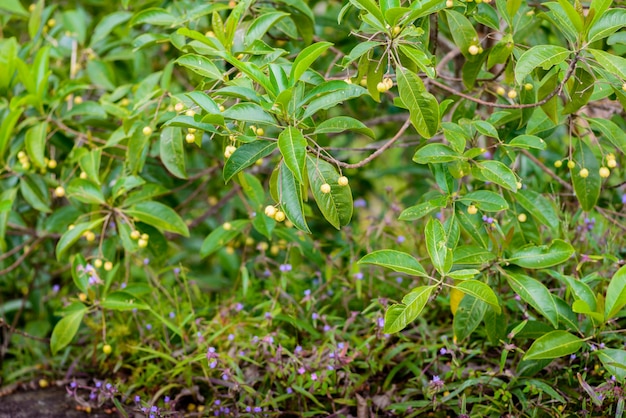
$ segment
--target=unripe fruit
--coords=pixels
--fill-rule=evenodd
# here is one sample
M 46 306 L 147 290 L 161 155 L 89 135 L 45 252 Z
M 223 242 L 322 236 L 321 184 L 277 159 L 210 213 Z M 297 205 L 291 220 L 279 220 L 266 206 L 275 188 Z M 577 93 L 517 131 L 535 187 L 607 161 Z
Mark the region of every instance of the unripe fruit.
M 61 198 L 65 196 L 65 190 L 62 186 L 58 186 L 54 191 L 54 195 L 59 198 Z
M 285 220 L 286 216 L 284 212 L 279 210 L 280 211 L 277 211 L 274 217 L 274 219 L 278 222 L 282 222 Z
M 364 87 L 368 86 L 367 85 L 367 81 L 366 77 L 364 77 L 360 80 L 359 84 Z
M 614 168 L 618 165 L 617 164 L 615 159 L 611 159 L 607 160 L 607 166 L 610 168 Z
M 146 241 L 148 241 L 150 237 L 149 236 L 149 235 L 145 233 L 141 235 L 140 239 L 142 239 Z
M 588 169 L 584 168 L 579 171 L 580 178 L 587 178 L 589 174 L 589 173 Z
M 38 383 L 40 388 L 45 388 L 49 386 L 49 382 L 45 379 L 40 379 Z
M 524 85 L 524 89 L 528 91 L 532 90 L 534 86 L 533 85 L 532 83 L 527 83 Z
M 447 0 L 446 3 L 446 7 L 449 8 L 453 7 L 454 5 L 454 4 L 453 0 Z
M 560 160 L 558 160 L 554 162 L 554 167 L 559 168 L 562 166 L 562 161 Z
M 504 96 L 506 94 L 506 90 L 502 87 L 501 86 L 496 89 L 496 93 L 501 96 Z
M 622 86 L 622 90 L 625 91 L 626 91 L 626 84 L 625 82 Z
M 104 263 L 104 270 L 107 271 L 111 271 L 113 267 L 113 263 L 110 261 L 108 261 Z
M 83 98 L 80 96 L 76 96 L 74 99 L 74 104 L 79 105 L 83 103 Z
M 232 227 L 231 223 L 227 222 L 226 221 L 223 225 L 223 229 L 226 231 L 230 231 L 232 228 Z
M 146 136 L 147 136 L 151 135 L 153 131 L 151 127 L 147 126 L 145 126 L 142 131 L 142 133 Z
M 186 106 L 181 102 L 175 104 L 174 108 L 176 112 L 182 112 Z
M 71 230 L 75 228 L 75 225 L 74 224 L 70 224 L 69 226 L 68 224 L 68 230 Z
M 378 84 L 377 82 L 377 87 L 376 87 L 378 92 L 382 93 L 386 91 L 387 91 L 387 87 L 385 83 L 381 82 L 379 82 Z
M 276 245 L 272 245 L 270 248 L 270 254 L 272 255 L 276 255 L 280 252 L 280 248 Z
M 96 237 L 94 232 L 90 231 L 86 231 L 84 234 L 85 239 L 89 242 L 91 242 L 95 241 Z
M 196 129 L 194 128 L 188 128 L 188 133 L 195 133 L 196 131 Z
M 320 186 L 320 191 L 325 194 L 327 194 L 331 192 L 331 186 L 327 183 L 325 183 Z
M 478 211 L 478 210 L 475 205 L 470 205 L 467 210 L 468 214 L 473 215 L 477 213 Z
M 507 96 L 511 99 L 515 99 L 517 96 L 517 92 L 514 90 L 510 90 L 507 94 Z
M 520 213 L 517 218 L 518 218 L 518 221 L 522 223 L 526 222 L 527 218 L 527 215 L 524 213 Z
M 236 150 L 236 147 L 230 145 L 225 148 L 224 156 L 228 159 Z
M 471 45 L 468 49 L 469 54 L 474 56 L 478 54 L 479 52 L 479 47 L 476 45 Z
M 225 107 L 223 105 L 219 105 L 219 108 L 220 112 L 224 112 L 225 111 Z
M 52 159 L 48 161 L 47 165 L 49 169 L 55 169 L 57 166 L 57 161 Z
M 25 152 L 23 151 L 19 151 L 17 155 L 17 158 L 20 160 L 25 159 L 27 157 Z
M 78 296 L 78 297 L 81 302 L 85 302 L 87 299 L 87 295 L 84 293 L 80 293 Z
M 610 175 L 610 170 L 606 167 L 601 167 L 599 170 L 599 174 L 601 178 L 608 178 Z
M 567 164 L 567 166 L 569 169 L 573 169 L 574 168 L 576 164 L 571 160 L 569 160 Z
M 522 182 L 516 182 L 516 185 L 517 189 L 521 189 L 522 187 Z
M 190 109 L 185 112 L 185 114 L 186 116 L 193 117 L 195 116 L 195 111 Z
M 386 85 L 388 90 L 392 88 L 394 84 L 392 79 L 390 78 L 385 78 L 384 80 L 383 78 L 383 82 Z
M 275 207 L 271 205 L 267 205 L 264 211 L 265 215 L 271 218 L 272 218 L 276 215 L 277 211 L 276 207 Z
M 82 179 L 87 179 L 87 177 L 88 177 L 86 172 L 81 172 L 79 176 Z
M 345 80 L 344 78 L 344 82 L 346 82 L 348 84 L 352 84 L 352 80 L 350 78 L 346 78 Z
M 112 352 L 112 348 L 111 345 L 107 344 L 105 344 L 102 349 L 103 353 L 107 355 L 111 353 Z
M 120 105 L 124 107 L 128 106 L 130 104 L 130 100 L 128 98 L 124 98 L 120 101 Z
M 195 141 L 195 135 L 192 133 L 188 133 L 185 137 L 185 141 L 190 144 L 194 143 Z
M 101 259 L 95 259 L 93 265 L 94 263 L 94 267 L 98 268 L 102 267 L 103 263 Z
M 398 26 L 395 26 L 392 31 L 392 36 L 395 37 L 400 34 L 400 33 L 402 30 L 402 28 Z
M 139 239 L 138 242 L 138 247 L 141 248 L 146 248 L 148 244 L 148 241 L 141 239 Z
M 260 136 L 264 135 L 264 129 L 262 128 L 257 128 L 256 133 L 259 137 Z
M 47 26 L 52 27 L 56 25 L 56 20 L 52 18 L 47 21 Z
M 30 169 L 31 166 L 29 162 L 27 160 L 23 162 L 22 161 L 22 165 L 21 163 L 23 169 L 26 170 Z
M 345 176 L 340 176 L 337 181 L 340 187 L 341 186 L 347 186 L 349 182 L 348 178 Z
M 225 249 L 227 254 L 232 255 L 235 253 L 235 249 L 231 246 L 226 246 L 226 248 Z
M 137 230 L 133 230 L 130 234 L 131 239 L 136 240 L 137 240 L 141 237 L 141 233 Z

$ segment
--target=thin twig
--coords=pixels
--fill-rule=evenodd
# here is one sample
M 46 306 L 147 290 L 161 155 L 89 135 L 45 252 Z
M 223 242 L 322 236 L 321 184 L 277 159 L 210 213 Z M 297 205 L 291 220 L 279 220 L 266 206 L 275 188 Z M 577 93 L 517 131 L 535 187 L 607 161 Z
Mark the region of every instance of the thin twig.
M 559 182 L 562 186 L 571 191 L 572 187 L 571 185 L 556 174 L 549 168 L 533 155 L 527 150 L 521 148 L 520 152 L 534 162 L 538 166 L 546 173 Z

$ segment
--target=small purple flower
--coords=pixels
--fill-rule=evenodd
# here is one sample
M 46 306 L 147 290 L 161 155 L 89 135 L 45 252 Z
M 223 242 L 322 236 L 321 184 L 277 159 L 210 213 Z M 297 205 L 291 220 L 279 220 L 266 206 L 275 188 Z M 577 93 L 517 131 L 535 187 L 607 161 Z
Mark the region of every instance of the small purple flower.
M 492 153 L 490 151 L 486 151 L 483 153 L 483 157 L 486 159 L 491 159 L 492 157 Z
M 440 379 L 441 378 L 437 375 L 434 375 L 431 380 L 430 385 L 433 389 L 437 390 L 441 389 L 444 385 L 444 381 Z
M 140 396 L 138 395 L 137 394 L 134 398 L 134 401 L 137 403 L 139 403 L 141 400 Z
M 272 316 L 270 312 L 266 312 L 264 315 L 265 319 L 270 320 L 272 319 Z
M 144 265 L 148 265 L 150 263 L 150 259 L 148 258 L 144 258 L 143 263 Z
M 316 381 L 318 380 L 318 377 L 316 373 L 312 373 L 311 376 L 311 380 Z
M 244 307 L 243 304 L 239 303 L 238 302 L 235 306 L 235 310 L 238 312 L 242 311 Z
M 616 376 L 614 375 L 611 376 L 611 381 L 615 382 L 616 380 Z
M 233 335 L 232 333 L 228 335 L 228 339 L 229 341 L 233 341 L 235 338 L 234 333 Z
M 89 399 L 92 400 L 96 399 L 96 394 L 95 392 L 91 392 L 89 396 Z
M 112 386 L 110 383 L 107 383 L 105 386 L 105 387 L 107 390 L 111 390 Z
M 150 412 L 157 412 L 158 410 L 157 406 L 153 406 L 150 408 Z
M 226 380 L 224 381 L 228 380 L 229 377 L 228 374 L 224 373 L 222 376 L 222 380 Z
M 324 332 L 328 332 L 332 329 L 331 328 L 330 326 L 326 324 L 327 325 L 324 325 L 323 330 Z
M 245 411 L 247 412 L 251 412 L 252 410 L 253 409 L 249 406 L 246 406 Z
M 181 271 L 182 270 L 178 267 L 177 267 L 173 269 L 173 273 L 176 275 L 179 275 Z
M 514 296 L 515 301 L 516 300 L 517 301 L 521 301 L 521 296 L 517 294 Z
M 52 286 L 52 292 L 54 293 L 58 293 L 60 289 L 60 285 L 56 284 Z
M 623 194 L 621 198 L 621 202 L 622 204 L 626 204 L 626 194 Z
M 596 348 L 595 344 L 591 344 L 590 346 L 590 350 L 592 351 L 596 351 L 597 350 L 597 346 Z
M 295 353 L 299 353 L 302 352 L 302 346 L 299 345 L 295 347 L 294 351 Z
M 221 400 L 217 399 L 214 401 L 214 403 L 217 407 L 218 406 L 221 404 Z
M 440 377 L 438 375 L 434 375 L 432 378 L 432 382 L 435 383 L 437 383 L 441 381 Z
M 257 336 L 253 336 L 252 341 L 251 339 L 252 343 L 258 343 L 259 339 L 259 337 Z
M 297 372 L 299 372 L 297 373 L 301 375 L 303 374 L 307 371 L 306 370 L 304 367 L 299 367 L 301 368 L 298 368 Z
M 121 289 L 125 289 L 127 287 L 127 283 L 125 282 L 123 282 L 120 286 Z
M 330 352 L 329 354 L 329 358 L 331 358 L 331 359 L 335 358 L 335 354 L 334 352 Z
M 442 347 L 439 351 L 440 355 L 446 355 L 448 352 L 446 348 L 444 347 Z
M 385 322 L 383 317 L 379 317 L 377 320 L 377 324 L 379 328 L 384 328 L 384 326 Z
M 217 364 L 217 360 L 213 360 L 209 365 L 210 368 L 212 369 L 216 368 Z
M 406 238 L 402 235 L 401 235 L 397 237 L 396 240 L 397 243 L 400 244 L 404 243 L 406 240 Z
M 292 265 L 290 264 L 281 264 L 279 267 L 280 271 L 283 272 L 287 272 L 292 271 Z
M 311 314 L 311 316 L 313 320 L 317 320 L 319 318 L 319 314 L 315 312 Z
M 605 347 L 605 343 L 600 343 L 599 346 L 600 349 L 604 349 Z
M 265 269 L 263 273 L 263 276 L 266 277 L 270 277 L 271 275 L 271 271 L 269 269 Z
M 328 365 L 327 368 L 329 371 L 333 371 L 334 369 L 335 368 L 331 365 Z
M 577 358 L 576 354 L 571 354 L 570 356 L 570 360 L 575 360 Z
M 338 349 L 343 349 L 345 346 L 346 345 L 342 342 L 339 342 L 337 345 Z
M 70 384 L 71 389 L 72 388 L 76 388 L 77 387 L 77 383 L 74 381 L 73 380 Z
M 258 413 L 262 412 L 262 408 L 260 407 L 254 407 L 253 410 L 253 412 Z
M 307 297 L 311 295 L 311 291 L 310 289 L 306 289 L 304 292 L 304 296 Z
M 102 386 L 102 382 L 98 381 L 95 383 L 95 386 L 96 388 L 100 388 Z
M 403 278 L 399 276 L 397 277 L 395 278 L 397 279 L 395 279 L 398 284 L 402 284 L 403 280 Z
M 169 396 L 165 396 L 164 399 L 164 403 L 167 404 L 171 401 L 170 397 Z
M 147 330 L 151 330 L 152 329 L 152 325 L 149 323 L 145 325 L 145 327 Z
M 354 207 L 357 208 L 363 208 L 367 206 L 367 202 L 362 198 L 357 198 L 354 202 Z
M 175 312 L 174 313 L 173 311 L 169 313 L 169 317 L 172 319 L 175 318 L 176 315 Z
M 293 389 L 291 387 L 287 387 L 286 389 L 286 393 L 288 394 L 292 394 L 293 393 Z
M 358 272 L 353 275 L 356 280 L 362 280 L 364 276 L 363 277 L 363 273 L 359 272 Z

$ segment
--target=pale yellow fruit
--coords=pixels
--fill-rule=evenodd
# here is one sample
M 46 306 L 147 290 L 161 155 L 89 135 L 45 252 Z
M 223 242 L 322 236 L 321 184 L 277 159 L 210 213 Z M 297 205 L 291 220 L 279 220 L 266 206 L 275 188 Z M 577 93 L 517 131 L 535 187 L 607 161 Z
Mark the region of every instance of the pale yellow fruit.
M 331 192 L 331 186 L 327 183 L 325 183 L 320 186 L 320 191 L 325 194 L 327 194 Z
M 340 176 L 337 181 L 340 187 L 341 186 L 347 186 L 349 182 L 348 178 L 345 176 Z
M 380 82 L 378 83 L 377 84 L 377 91 L 382 93 L 383 92 L 387 91 L 387 87 L 385 83 L 381 82 Z
M 563 163 L 562 162 L 561 160 L 558 160 L 554 162 L 554 167 L 559 168 L 561 167 Z
M 111 271 L 113 268 L 113 263 L 110 261 L 106 261 L 104 264 L 104 270 L 107 271 Z
M 280 211 L 277 211 L 274 217 L 274 219 L 278 222 L 283 222 L 286 218 L 286 216 L 284 212 L 279 210 Z
M 85 239 L 89 242 L 91 242 L 95 241 L 96 237 L 95 233 L 92 231 L 86 231 L 84 234 Z
M 617 165 L 617 163 L 615 159 L 608 159 L 607 162 L 607 166 L 610 168 L 615 168 Z
M 567 166 L 569 169 L 573 169 L 576 165 L 574 161 L 570 160 L 569 160 L 567 164 Z
M 524 89 L 528 91 L 532 90 L 534 88 L 533 84 L 529 83 L 527 83 L 524 85 Z
M 470 205 L 467 210 L 468 214 L 473 215 L 477 213 L 478 211 L 477 207 L 474 205 Z
M 146 248 L 148 244 L 148 241 L 141 239 L 139 239 L 138 242 L 138 247 L 141 248 Z
M 48 161 L 47 165 L 49 169 L 55 169 L 57 166 L 57 161 L 52 159 Z
M 149 235 L 145 233 L 141 235 L 140 239 L 142 239 L 146 241 L 148 241 L 150 237 L 149 236 Z
M 142 129 L 142 133 L 146 136 L 147 136 L 151 135 L 153 131 L 151 127 L 147 126 L 146 126 Z
M 223 229 L 226 231 L 230 231 L 232 228 L 232 227 L 231 223 L 227 222 L 226 221 L 223 225 Z
M 111 353 L 112 352 L 112 348 L 111 345 L 107 344 L 105 344 L 102 349 L 103 353 L 107 355 Z
M 130 234 L 131 239 L 136 240 L 137 240 L 141 237 L 141 233 L 137 230 L 133 230 Z
M 195 112 L 194 110 L 190 109 L 185 112 L 185 115 L 190 117 L 194 117 L 196 113 Z
M 524 213 L 520 213 L 517 218 L 518 218 L 518 221 L 522 223 L 526 222 L 527 218 L 527 215 Z
M 518 94 L 517 91 L 513 90 L 510 90 L 507 94 L 507 95 L 510 99 L 514 99 L 516 98 Z
M 588 169 L 584 168 L 579 171 L 579 176 L 582 178 L 587 178 L 589 174 L 589 173 Z
M 478 54 L 479 52 L 479 47 L 476 45 L 472 45 L 468 48 L 468 52 L 469 54 L 474 56 Z
M 263 136 L 264 134 L 265 133 L 263 128 L 257 128 L 256 133 L 259 136 Z
M 506 90 L 502 87 L 500 86 L 496 89 L 496 93 L 501 96 L 504 96 L 506 94 Z
M 265 215 L 271 218 L 273 218 L 276 214 L 278 210 L 274 206 L 270 205 L 267 205 L 264 211 Z
M 82 179 L 87 179 L 87 177 L 88 177 L 86 172 L 81 172 L 79 176 Z
M 57 186 L 54 191 L 54 195 L 59 198 L 61 198 L 65 196 L 65 189 L 61 186 Z
M 610 176 L 610 172 L 609 168 L 605 167 L 601 167 L 599 170 L 599 174 L 601 178 L 607 178 Z
M 176 112 L 182 112 L 186 106 L 181 102 L 175 104 L 174 108 Z
M 188 133 L 185 137 L 185 141 L 190 144 L 194 143 L 195 141 L 195 135 L 192 133 Z
M 101 259 L 95 259 L 93 263 L 94 267 L 98 268 L 102 267 L 103 263 Z
M 220 112 L 224 112 L 225 111 L 225 107 L 223 105 L 219 105 L 219 108 Z
M 228 159 L 236 150 L 236 147 L 230 145 L 226 147 L 224 153 L 224 157 Z
M 80 96 L 76 96 L 74 99 L 74 104 L 79 105 L 83 103 L 83 98 Z
M 454 5 L 454 4 L 453 0 L 447 0 L 446 3 L 446 7 L 449 8 L 453 7 Z

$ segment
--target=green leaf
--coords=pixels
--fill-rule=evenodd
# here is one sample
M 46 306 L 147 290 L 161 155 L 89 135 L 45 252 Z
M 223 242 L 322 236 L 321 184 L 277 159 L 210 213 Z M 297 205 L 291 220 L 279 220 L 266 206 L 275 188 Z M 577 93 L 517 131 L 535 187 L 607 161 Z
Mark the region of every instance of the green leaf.
M 582 33 L 584 29 L 583 24 L 583 17 L 579 14 L 571 3 L 567 0 L 558 0 L 558 2 L 561 6 L 566 14 L 572 27 L 579 33 Z
M 389 334 L 399 332 L 418 317 L 428 300 L 435 286 L 422 286 L 414 289 L 404 297 L 401 304 L 392 304 L 387 310 L 385 316 L 385 321 L 384 332 Z
M 86 179 L 75 178 L 68 184 L 67 191 L 68 197 L 72 198 L 84 203 L 91 204 L 104 204 L 105 202 L 104 196 L 99 186 Z
M 58 322 L 55 326 L 52 333 L 50 343 L 50 347 L 53 355 L 65 347 L 71 342 L 78 331 L 79 328 L 87 309 L 84 305 L 80 304 L 81 308 L 73 311 L 69 313 Z
M 252 45 L 254 41 L 259 40 L 265 35 L 267 31 L 273 27 L 281 19 L 289 15 L 288 13 L 280 12 L 266 12 L 255 18 L 248 28 L 244 38 L 244 45 L 248 46 Z
M 415 276 L 428 277 L 427 273 L 417 259 L 407 253 L 394 250 L 379 250 L 368 254 L 359 260 L 357 264 L 371 264 L 385 267 L 397 272 L 409 274 Z
M 413 157 L 413 161 L 419 164 L 444 163 L 465 159 L 464 157 L 445 144 L 432 143 L 424 146 L 416 151 Z
M 448 199 L 447 196 L 442 196 L 437 198 L 436 198 L 408 208 L 403 211 L 398 218 L 399 220 L 408 221 L 418 220 L 427 215 L 435 210 L 445 207 Z
M 318 111 L 328 109 L 338 104 L 347 100 L 361 96 L 368 91 L 362 87 L 342 82 L 341 88 L 337 88 L 333 87 L 333 91 L 329 94 L 325 94 L 310 101 L 303 114 L 301 119 L 305 119 L 317 113 Z
M 356 7 L 360 9 L 366 10 L 377 22 L 379 26 L 384 26 L 385 22 L 384 16 L 381 10 L 378 6 L 375 1 L 371 0 L 350 0 L 350 2 Z
M 517 192 L 517 180 L 512 170 L 500 161 L 490 160 L 486 161 L 482 161 L 477 164 L 480 174 L 488 180 L 514 192 Z
M 279 195 L 279 199 L 281 207 L 285 213 L 286 217 L 299 229 L 306 232 L 311 232 L 306 222 L 304 214 L 304 209 L 302 193 L 302 187 L 301 183 L 297 181 L 291 169 L 286 168 L 285 164 L 281 164 L 279 168 L 279 174 L 277 186 Z
M 307 151 L 306 153 L 307 141 L 299 129 L 292 127 L 287 127 L 282 131 L 278 137 L 278 146 L 280 151 L 283 156 L 285 165 L 292 172 L 299 183 L 304 183 L 304 173 Z
M 558 328 L 558 322 L 559 318 L 556 303 L 547 287 L 537 280 L 525 275 L 510 273 L 505 276 L 510 286 L 523 300 L 534 308 L 547 319 L 548 319 L 554 328 Z
M 538 246 L 530 244 L 519 249 L 513 252 L 507 260 L 509 263 L 517 265 L 524 268 L 535 269 L 550 267 L 567 261 L 575 252 L 574 248 L 567 242 L 559 239 L 554 239 L 550 245 L 544 245 Z
M 140 24 L 148 24 L 156 26 L 170 26 L 174 24 L 176 20 L 176 18 L 165 10 L 160 8 L 149 8 L 141 11 L 134 16 L 129 24 L 132 26 Z
M 239 103 L 225 110 L 222 114 L 226 118 L 238 121 L 245 121 L 248 123 L 255 123 L 275 125 L 276 123 L 273 117 L 269 114 L 260 106 L 252 103 Z
M 595 352 L 598 357 L 609 374 L 616 377 L 622 384 L 626 379 L 626 368 L 623 366 L 626 365 L 626 351 L 618 349 L 603 349 Z
M 136 204 L 124 210 L 127 216 L 135 218 L 140 221 L 152 226 L 158 229 L 173 232 L 188 237 L 189 233 L 187 225 L 177 213 L 170 207 L 155 201 L 144 201 Z
M 160 157 L 167 170 L 173 175 L 179 178 L 183 179 L 187 178 L 185 158 L 184 148 L 182 134 L 180 128 L 166 127 L 161 130 L 159 142 L 159 147 Z
M 37 167 L 43 168 L 47 167 L 44 158 L 48 123 L 46 122 L 42 122 L 28 129 L 25 135 L 25 148 L 30 158 Z
M 537 45 L 524 52 L 520 57 L 515 68 L 515 79 L 518 84 L 522 84 L 527 76 L 538 67 L 548 70 L 555 65 L 559 64 L 565 60 L 572 52 L 560 46 L 550 45 Z
M 446 274 L 450 269 L 452 265 L 452 251 L 447 246 L 447 239 L 444 227 L 438 219 L 430 218 L 425 228 L 425 238 L 427 250 L 433 264 L 433 265 L 442 276 Z
M 11 14 L 15 14 L 23 16 L 28 16 L 29 14 L 25 8 L 22 5 L 19 0 L 3 0 L 0 4 L 0 9 L 7 11 Z
M 88 178 L 97 184 L 101 184 L 99 177 L 102 152 L 102 148 L 97 148 L 88 152 L 79 158 L 79 164 L 82 171 L 86 173 Z
M 227 223 L 228 227 L 226 229 L 223 224 L 210 233 L 203 242 L 200 251 L 200 256 L 204 258 L 222 248 L 242 232 L 245 227 L 250 224 L 250 220 L 236 220 L 231 222 Z
M 242 170 L 250 166 L 260 159 L 265 157 L 273 152 L 277 146 L 277 142 L 271 141 L 258 140 L 253 142 L 241 145 L 226 161 L 223 172 L 223 177 L 227 183 L 231 178 Z
M 575 73 L 570 82 L 571 84 L 569 91 L 570 100 L 566 101 L 563 111 L 564 114 L 569 114 L 575 112 L 587 104 L 593 92 L 593 86 L 596 80 L 593 75 L 588 72 L 583 68 L 576 68 Z
M 606 319 L 608 320 L 616 316 L 623 307 L 626 306 L 626 266 L 622 266 L 613 276 L 606 291 L 605 312 Z
M 301 51 L 293 63 L 289 77 L 290 87 L 293 87 L 297 81 L 299 81 L 303 74 L 308 70 L 312 63 L 333 44 L 329 42 L 317 42 L 317 43 L 310 45 Z
M 6 153 L 7 147 L 11 138 L 13 134 L 13 130 L 23 111 L 23 107 L 20 107 L 16 109 L 11 109 L 8 114 L 4 114 L 2 119 L 0 122 L 0 163 L 4 162 L 4 154 Z
M 220 80 L 223 78 L 223 74 L 210 59 L 198 54 L 187 54 L 182 56 L 175 61 L 177 64 L 187 68 L 197 74 L 210 80 Z
M 418 68 L 424 72 L 429 78 L 435 78 L 436 76 L 435 68 L 434 68 L 432 60 L 426 53 L 412 46 L 401 44 L 398 47 L 401 53 L 402 53 L 414 63 L 416 64 Z
M 542 195 L 531 190 L 520 189 L 516 195 L 517 203 L 540 222 L 541 224 L 546 226 L 555 232 L 560 224 L 560 220 L 552 202 Z
M 626 154 L 626 133 L 616 124 L 609 119 L 597 118 L 586 118 L 590 125 L 592 129 L 601 132 L 606 139 L 607 139 L 617 148 L 623 153 Z
M 445 9 L 445 12 L 452 37 L 456 46 L 460 49 L 461 52 L 466 58 L 470 59 L 474 57 L 469 53 L 469 47 L 473 45 L 478 45 L 479 41 L 478 36 L 471 22 L 462 14 L 454 10 L 449 9 Z
M 600 17 L 599 17 L 595 23 L 590 29 L 588 35 L 588 42 L 591 43 L 609 36 L 617 31 L 626 27 L 626 10 L 621 8 L 617 8 L 609 10 Z
M 458 289 L 464 293 L 472 296 L 490 305 L 498 315 L 502 312 L 496 295 L 492 289 L 486 284 L 480 281 L 476 280 L 468 280 L 460 283 L 454 286 L 454 287 Z
M 454 315 L 453 326 L 454 337 L 459 341 L 463 341 L 471 335 L 483 319 L 488 306 L 485 302 L 470 295 L 465 295 L 459 304 Z
M 42 177 L 29 174 L 21 178 L 20 183 L 20 191 L 23 197 L 31 207 L 41 212 L 49 213 L 52 212 L 50 205 L 50 197 L 48 189 L 42 178 Z
M 482 211 L 493 212 L 504 210 L 509 207 L 505 199 L 500 194 L 485 190 L 478 190 L 480 191 L 470 192 L 458 200 L 468 204 L 473 204 Z
M 578 351 L 584 343 L 584 341 L 568 332 L 559 330 L 555 330 L 550 332 L 535 340 L 526 353 L 523 358 L 523 360 L 529 360 L 552 359 L 569 355 Z
M 373 131 L 360 121 L 351 117 L 345 116 L 337 116 L 325 120 L 318 125 L 313 133 L 316 134 L 325 134 L 342 132 L 346 130 L 351 130 L 363 134 L 372 138 L 376 138 Z
M 353 206 L 352 196 L 350 186 L 340 186 L 337 181 L 339 176 L 334 166 L 324 160 L 312 158 L 311 156 L 307 156 L 307 171 L 310 185 L 318 207 L 327 221 L 337 229 L 348 224 L 352 216 Z M 330 193 L 322 193 L 320 189 L 323 184 L 329 184 L 331 188 Z
M 592 210 L 595 206 L 600 194 L 602 181 L 599 175 L 599 164 L 590 147 L 582 139 L 574 140 L 575 151 L 573 155 L 573 159 L 577 164 L 576 168 L 572 170 L 571 176 L 575 194 L 583 210 L 588 211 Z M 588 170 L 588 176 L 583 178 L 580 174 L 580 170 L 584 168 Z
M 123 291 L 116 291 L 107 295 L 101 302 L 101 308 L 119 311 L 140 310 L 145 310 L 149 308 L 146 304 L 140 301 L 133 295 L 127 292 Z
M 64 259 L 65 254 L 70 247 L 83 236 L 84 232 L 91 231 L 97 228 L 104 222 L 104 218 L 100 218 L 93 221 L 80 223 L 70 230 L 64 233 L 59 240 L 56 247 L 57 260 L 60 261 Z
M 541 138 L 537 136 L 531 135 L 520 135 L 503 145 L 524 149 L 537 149 L 542 150 L 546 148 L 546 142 Z
M 592 53 L 595 58 L 602 67 L 609 72 L 617 76 L 622 80 L 626 80 L 626 59 L 621 57 L 601 50 L 593 49 L 588 49 L 588 51 Z
M 93 31 L 90 42 L 90 45 L 93 45 L 98 42 L 104 39 L 116 28 L 128 21 L 132 17 L 132 13 L 125 11 L 117 11 L 119 12 L 114 12 L 102 18 L 97 24 Z
M 453 255 L 453 263 L 456 265 L 481 265 L 489 262 L 495 259 L 495 255 L 490 251 L 486 249 L 480 247 L 468 245 L 463 245 L 465 246 L 460 246 L 455 249 Z
M 436 134 L 439 128 L 439 106 L 435 97 L 426 90 L 420 78 L 415 74 L 409 71 L 404 71 L 400 70 L 397 74 L 398 86 L 400 97 L 403 103 L 409 110 L 411 122 L 419 134 L 426 138 L 430 138 Z

